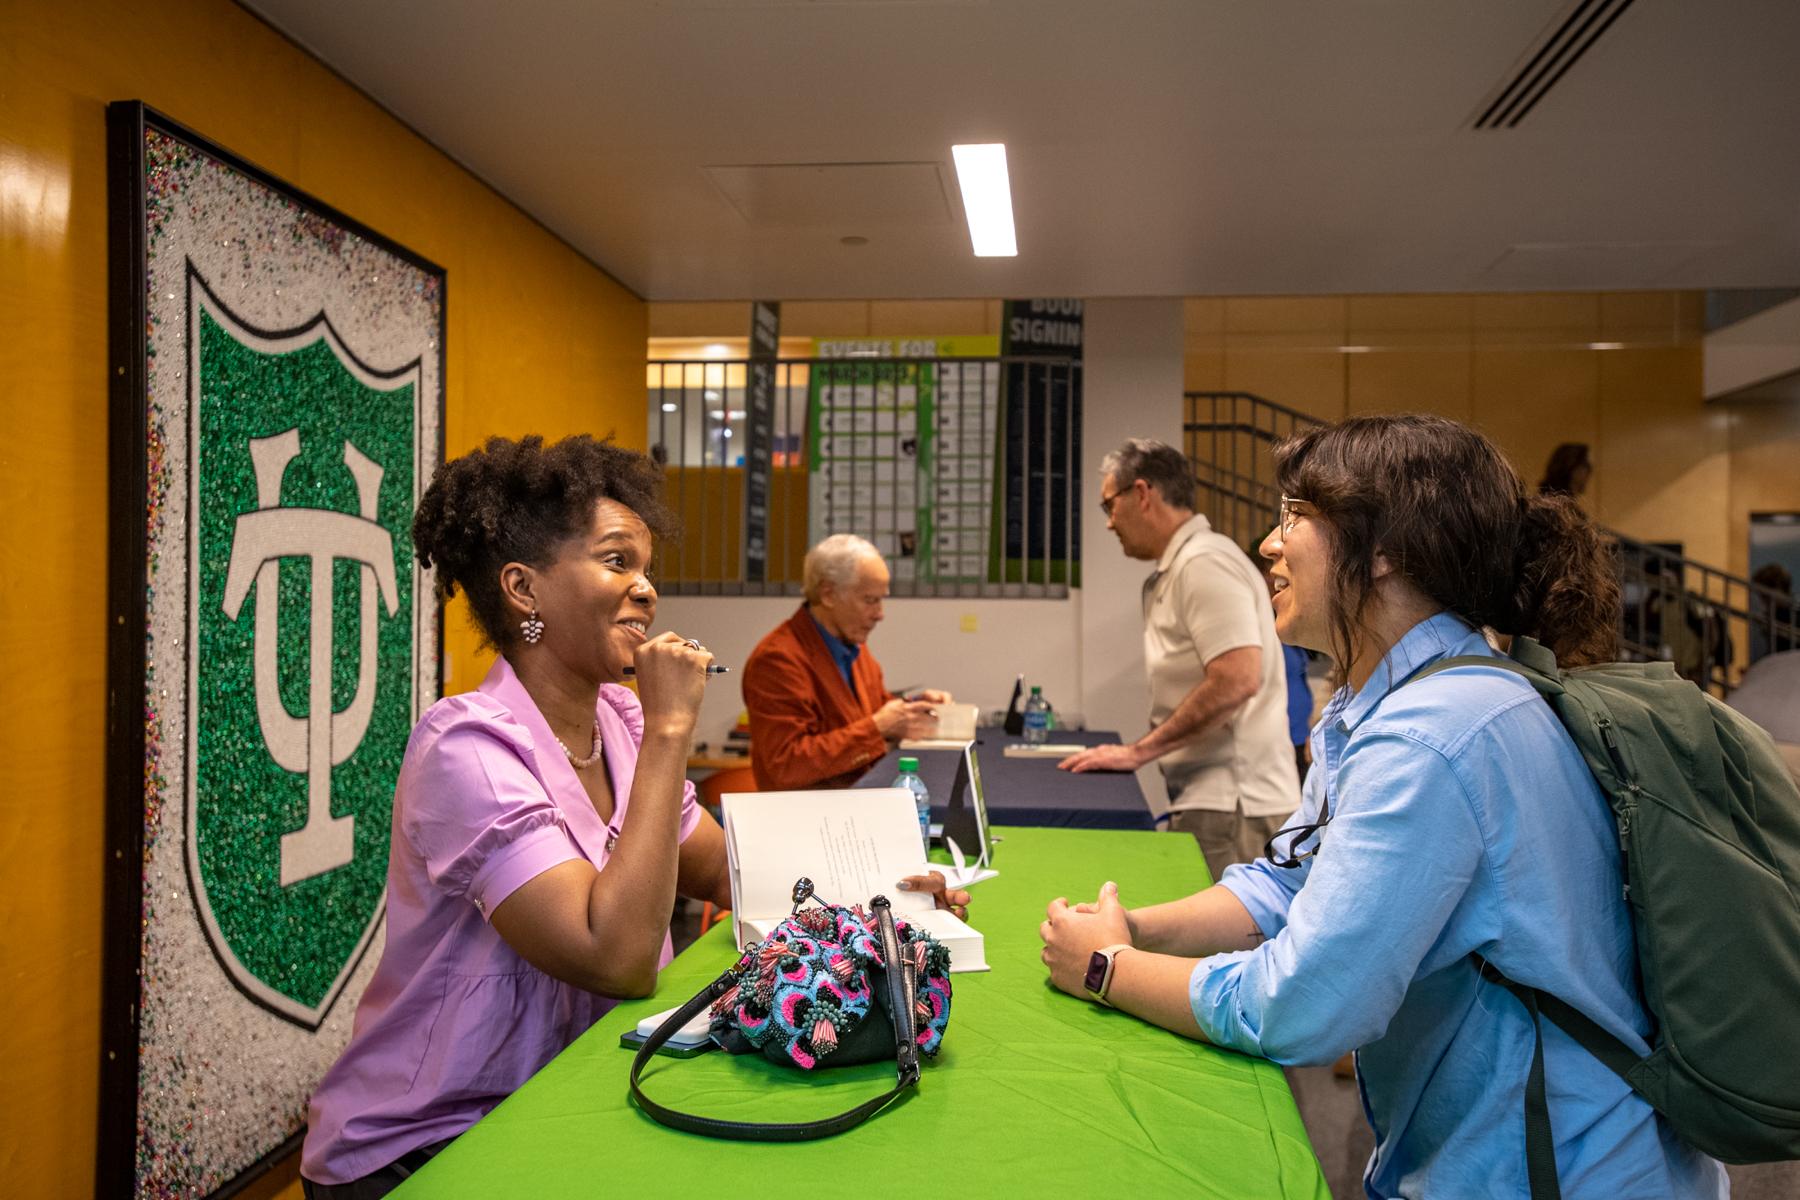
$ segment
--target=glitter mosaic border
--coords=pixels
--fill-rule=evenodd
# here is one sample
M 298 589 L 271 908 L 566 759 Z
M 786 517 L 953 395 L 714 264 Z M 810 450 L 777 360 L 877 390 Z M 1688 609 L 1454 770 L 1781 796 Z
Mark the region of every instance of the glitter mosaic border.
M 381 952 L 388 806 L 404 733 L 441 691 L 441 615 L 403 537 L 414 505 L 443 454 L 445 271 L 135 101 L 108 105 L 111 336 L 108 787 L 101 1085 L 96 1194 L 227 1197 L 298 1145 L 310 1091 L 347 1041 L 355 1006 Z M 327 537 L 324 576 L 288 549 L 238 563 L 252 517 L 284 546 L 298 536 Z M 322 655 L 294 630 L 330 623 Z M 365 547 L 379 534 L 380 553 L 329 548 L 331 535 Z M 309 698 L 334 710 L 328 723 L 307 720 Z M 306 762 L 331 762 L 321 782 L 306 774 Z

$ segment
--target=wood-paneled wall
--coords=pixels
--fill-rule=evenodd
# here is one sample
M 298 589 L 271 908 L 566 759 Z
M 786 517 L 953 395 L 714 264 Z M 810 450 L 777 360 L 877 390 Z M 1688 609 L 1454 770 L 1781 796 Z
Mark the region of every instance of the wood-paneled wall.
M 1494 437 L 1532 484 L 1554 446 L 1562 441 L 1588 441 L 1597 467 L 1585 501 L 1600 520 L 1636 538 L 1683 541 L 1689 555 L 1742 574 L 1747 568 L 1747 514 L 1754 509 L 1800 507 L 1793 464 L 1800 460 L 1800 412 L 1780 403 L 1706 404 L 1701 387 L 1701 295 L 1692 292 L 1195 298 L 1185 303 L 1185 386 L 1190 390 L 1244 390 L 1326 419 L 1368 411 L 1432 411 L 1474 423 Z

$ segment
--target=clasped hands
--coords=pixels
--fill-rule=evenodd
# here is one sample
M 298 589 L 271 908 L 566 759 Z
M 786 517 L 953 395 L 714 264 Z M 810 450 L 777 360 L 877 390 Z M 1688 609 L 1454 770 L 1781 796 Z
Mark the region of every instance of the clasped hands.
M 1109 880 L 1100 889 L 1096 901 L 1070 905 L 1064 896 L 1051 901 L 1039 931 L 1044 944 L 1041 959 L 1049 970 L 1051 981 L 1057 988 L 1079 998 L 1088 998 L 1084 982 L 1090 959 L 1095 951 L 1108 946 L 1135 943 L 1135 933 L 1128 913 L 1119 900 L 1117 885 Z

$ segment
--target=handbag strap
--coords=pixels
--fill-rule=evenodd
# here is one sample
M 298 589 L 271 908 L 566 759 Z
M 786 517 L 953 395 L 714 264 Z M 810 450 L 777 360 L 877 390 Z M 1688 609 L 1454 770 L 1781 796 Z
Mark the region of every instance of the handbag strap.
M 789 1142 L 811 1140 L 843 1133 L 874 1115 L 918 1082 L 920 1075 L 912 993 L 914 988 L 912 963 L 902 965 L 897 934 L 887 898 L 878 896 L 872 901 L 882 942 L 896 1044 L 897 1083 L 890 1091 L 834 1116 L 807 1122 L 748 1122 L 712 1118 L 671 1109 L 648 1098 L 639 1086 L 640 1072 L 653 1055 L 678 1030 L 730 989 L 736 977 L 736 967 L 723 973 L 672 1014 L 642 1044 L 635 1055 L 629 1078 L 630 1095 L 641 1109 L 662 1125 L 700 1135 L 731 1140 Z

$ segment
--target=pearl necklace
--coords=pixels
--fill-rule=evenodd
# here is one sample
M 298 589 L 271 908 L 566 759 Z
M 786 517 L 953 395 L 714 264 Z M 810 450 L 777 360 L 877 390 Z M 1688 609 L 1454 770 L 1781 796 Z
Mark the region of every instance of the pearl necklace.
M 601 735 L 597 723 L 594 729 L 593 745 L 591 754 L 584 758 L 577 757 L 559 737 L 556 738 L 557 743 L 573 767 L 578 770 L 586 769 L 599 762 L 602 757 L 603 751 Z

